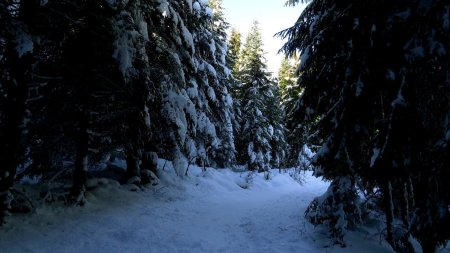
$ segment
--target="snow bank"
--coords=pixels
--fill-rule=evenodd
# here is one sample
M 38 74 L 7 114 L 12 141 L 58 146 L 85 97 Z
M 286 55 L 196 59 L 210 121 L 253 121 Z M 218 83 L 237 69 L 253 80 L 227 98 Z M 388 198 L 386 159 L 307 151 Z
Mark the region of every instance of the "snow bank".
M 89 192 L 87 205 L 81 208 L 62 206 L 57 204 L 41 206 L 33 215 L 11 217 L 7 225 L 0 229 L 0 247 L 5 253 L 14 252 L 96 252 L 100 253 L 123 252 L 153 252 L 157 253 L 174 252 L 299 252 L 309 253 L 322 252 L 391 252 L 387 246 L 379 242 L 379 234 L 368 229 L 349 233 L 347 248 L 331 247 L 323 248 L 330 245 L 323 233 L 305 221 L 303 214 L 311 200 L 325 191 L 329 184 L 311 176 L 310 171 L 304 174 L 304 184 L 301 185 L 290 177 L 288 172 L 275 170 L 271 171 L 269 181 L 265 180 L 267 174 L 237 172 L 227 169 L 202 168 L 191 166 L 187 176 L 177 176 L 170 161 L 159 160 L 158 165 L 160 181 L 159 185 L 139 189 L 119 184 L 113 180 L 99 179 L 97 188 Z

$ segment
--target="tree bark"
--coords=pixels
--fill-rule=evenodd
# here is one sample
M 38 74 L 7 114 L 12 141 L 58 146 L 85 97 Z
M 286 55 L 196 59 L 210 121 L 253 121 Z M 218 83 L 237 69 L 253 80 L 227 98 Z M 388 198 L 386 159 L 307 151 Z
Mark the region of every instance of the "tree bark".
M 127 183 L 135 184 L 139 184 L 141 180 L 141 176 L 139 164 L 140 160 L 139 152 L 136 151 L 131 148 L 127 151 L 126 163 L 127 165 L 126 177 Z
M 85 115 L 81 115 L 80 126 L 78 133 L 76 152 L 75 165 L 73 177 L 73 185 L 72 192 L 74 196 L 78 196 L 84 191 L 87 178 L 88 166 L 88 156 L 89 140 L 89 136 L 87 132 L 87 118 Z
M 14 180 L 14 176 L 16 172 L 16 168 L 17 166 L 13 160 L 14 159 L 0 159 L 0 161 L 2 168 L 0 172 L 0 227 L 6 221 L 4 220 L 8 213 L 10 209 L 10 203 L 13 198 L 10 190 L 13 186 Z
M 10 190 L 13 186 L 17 168 L 22 161 L 25 153 L 24 142 L 26 134 L 24 131 L 25 126 L 26 106 L 26 101 L 28 93 L 28 83 L 30 79 L 29 75 L 31 71 L 30 66 L 33 59 L 30 54 L 26 54 L 21 57 L 18 56 L 11 38 L 6 37 L 11 43 L 6 50 L 2 52 L 3 62 L 0 66 L 0 113 L 0 208 L 0 226 L 4 221 L 4 219 L 10 208 L 10 204 L 12 197 Z
M 0 128 L 0 190 L 0 224 L 4 223 L 4 219 L 10 208 L 10 203 L 13 198 L 12 197 L 10 190 L 13 186 L 17 168 L 19 165 L 24 154 L 23 141 L 23 122 L 25 111 L 25 93 L 26 89 L 21 89 L 17 86 L 17 93 L 8 94 L 11 98 L 4 98 L 10 100 L 6 103 L 5 110 L 2 110 L 3 117 Z
M 386 220 L 386 239 L 389 244 L 395 249 L 396 247 L 393 235 L 393 220 L 394 216 L 393 203 L 392 188 L 392 184 L 390 180 L 388 180 L 385 185 L 384 188 L 384 201 Z
M 143 184 L 147 184 L 152 182 L 152 177 L 151 179 L 150 172 L 151 172 L 155 175 L 157 175 L 157 165 L 158 157 L 156 153 L 154 152 L 145 152 L 142 157 L 142 161 L 140 166 L 141 174 L 141 183 Z
M 435 253 L 437 252 L 437 248 L 436 243 L 435 243 L 430 240 L 428 241 L 422 242 L 420 243 L 422 248 L 422 252 L 425 253 Z

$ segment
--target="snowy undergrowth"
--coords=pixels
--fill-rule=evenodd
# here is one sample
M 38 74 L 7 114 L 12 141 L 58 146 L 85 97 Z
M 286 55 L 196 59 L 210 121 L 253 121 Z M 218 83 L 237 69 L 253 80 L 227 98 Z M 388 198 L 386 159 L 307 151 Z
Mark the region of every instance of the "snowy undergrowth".
M 237 172 L 227 169 L 206 169 L 190 166 L 188 176 L 177 177 L 170 163 L 159 160 L 160 183 L 156 186 L 146 187 L 136 191 L 133 187 L 121 185 L 112 180 L 100 179 L 97 187 L 89 192 L 87 197 L 88 201 L 84 208 L 49 205 L 39 207 L 34 214 L 25 216 L 12 216 L 5 227 L 0 228 L 0 252 L 157 252 L 304 252 L 392 252 L 380 239 L 376 229 L 362 229 L 348 234 L 346 238 L 348 242 L 348 248 L 328 247 L 330 243 L 325 232 L 310 225 L 303 217 L 304 211 L 313 198 L 323 193 L 329 185 L 306 172 L 302 186 L 290 176 L 288 172 L 275 170 L 271 171 L 271 180 L 267 181 L 264 174 L 253 173 L 249 178 L 248 172 Z

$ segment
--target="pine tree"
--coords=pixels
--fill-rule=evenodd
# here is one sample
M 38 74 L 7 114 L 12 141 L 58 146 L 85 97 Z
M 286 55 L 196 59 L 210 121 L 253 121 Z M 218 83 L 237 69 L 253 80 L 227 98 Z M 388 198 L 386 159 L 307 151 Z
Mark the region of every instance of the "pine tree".
M 142 169 L 149 170 L 143 166 L 149 166 L 154 163 L 156 158 L 155 154 L 170 160 L 175 160 L 177 171 L 180 175 L 186 168 L 188 162 L 184 152 L 187 137 L 191 135 L 192 128 L 190 124 L 197 119 L 192 110 L 194 104 L 187 96 L 188 82 L 188 69 L 194 69 L 193 55 L 195 51 L 192 32 L 188 28 L 189 19 L 193 17 L 193 7 L 189 2 L 167 1 L 130 1 L 123 5 L 120 1 L 115 19 L 116 49 L 115 57 L 121 68 L 123 79 L 130 92 L 131 104 L 133 119 L 129 119 L 131 124 L 125 130 L 125 138 L 131 137 L 131 141 L 127 144 L 129 152 L 127 156 L 128 164 L 135 169 L 130 171 L 129 176 L 139 176 L 139 163 L 142 159 Z
M 75 145 L 74 164 L 74 180 L 72 194 L 76 195 L 78 203 L 82 199 L 89 168 L 89 160 L 97 153 L 106 152 L 118 146 L 117 142 L 113 144 L 112 140 L 117 131 L 118 124 L 114 122 L 117 118 L 119 108 L 127 108 L 126 112 L 122 111 L 122 115 L 132 115 L 133 111 L 129 109 L 129 104 L 116 103 L 116 99 L 124 102 L 123 90 L 121 88 L 119 69 L 112 57 L 114 50 L 113 44 L 114 38 L 112 26 L 113 9 L 105 2 L 81 2 L 73 2 L 70 9 L 65 6 L 61 6 L 65 12 L 71 29 L 66 39 L 63 43 L 63 49 L 62 62 L 64 66 L 62 73 L 67 97 L 65 102 L 71 102 L 65 106 L 65 113 L 72 115 L 71 124 L 66 126 Z M 122 119 L 122 124 L 129 121 Z
M 122 103 L 122 107 L 126 109 L 126 114 L 121 117 L 122 125 L 120 141 L 125 148 L 125 154 L 127 162 L 127 181 L 130 183 L 147 183 L 149 180 L 148 176 L 150 172 L 148 165 L 156 161 L 146 161 L 151 158 L 155 149 L 151 144 L 150 135 L 151 119 L 149 109 L 150 99 L 155 96 L 151 76 L 151 60 L 149 57 L 149 50 L 147 46 L 150 40 L 146 13 L 152 13 L 153 8 L 143 1 L 135 0 L 137 1 L 119 2 L 113 3 L 112 8 L 115 8 L 115 15 L 112 21 L 112 28 L 115 36 L 113 56 L 118 64 L 119 69 L 122 75 L 121 84 L 125 89 L 126 93 L 121 96 Z M 139 163 L 143 164 L 142 172 Z
M 280 67 L 278 75 L 278 86 L 279 86 L 281 102 L 283 106 L 283 109 L 287 114 L 294 109 L 296 102 L 300 96 L 301 90 L 297 84 L 296 67 L 295 65 L 297 61 L 296 57 L 292 58 L 285 57 L 282 61 Z M 291 61 L 295 61 L 295 64 L 291 63 Z
M 288 130 L 286 134 L 287 141 L 293 150 L 298 152 L 286 152 L 288 153 L 286 161 L 289 166 L 299 166 L 303 169 L 306 169 L 310 166 L 304 162 L 308 160 L 307 155 L 303 154 L 303 149 L 307 142 L 302 126 L 300 126 L 295 122 L 289 121 L 291 114 L 295 112 L 296 108 L 296 103 L 303 91 L 297 83 L 298 77 L 296 71 L 296 67 L 293 62 L 298 63 L 298 56 L 290 57 L 286 57 L 282 60 L 278 75 L 278 84 L 280 91 L 281 102 L 284 113 L 284 118 L 282 119 L 286 122 L 286 126 Z M 299 155 L 298 150 L 301 150 Z
M 193 38 L 194 53 L 193 58 L 195 64 L 191 68 L 187 68 L 185 72 L 187 75 L 188 96 L 187 101 L 192 102 L 191 112 L 193 121 L 191 126 L 187 126 L 192 132 L 187 134 L 184 151 L 190 163 L 197 162 L 205 166 L 214 163 L 221 141 L 218 135 L 218 128 L 220 124 L 220 120 L 213 112 L 221 113 L 218 111 L 226 108 L 222 106 L 219 110 L 215 107 L 222 103 L 221 94 L 224 88 L 219 81 L 219 61 L 216 57 L 217 50 L 221 50 L 219 45 L 215 39 L 213 32 L 213 10 L 204 2 L 195 2 L 193 5 L 193 17 L 187 28 L 191 31 Z M 195 74 L 190 74 L 195 71 Z
M 241 156 L 239 161 L 247 163 L 249 170 L 268 171 L 273 164 L 280 165 L 284 157 L 283 151 L 284 139 L 284 126 L 278 121 L 281 117 L 281 112 L 273 107 L 279 105 L 278 93 L 274 86 L 275 84 L 271 80 L 265 62 L 261 36 L 256 20 L 247 37 L 237 65 L 236 78 L 239 84 L 236 92 L 236 96 L 240 104 L 242 114 L 240 120 L 240 135 L 238 141 L 238 149 Z
M 44 77 L 46 88 L 39 91 L 42 98 L 33 111 L 41 112 L 33 120 L 31 131 L 36 144 L 31 145 L 33 158 L 32 169 L 48 167 L 59 167 L 62 160 L 75 160 L 73 195 L 82 194 L 89 167 L 95 166 L 94 162 L 98 162 L 99 158 L 107 157 L 111 151 L 123 147 L 129 155 L 130 149 L 146 138 L 132 137 L 141 132 L 139 117 L 145 109 L 141 102 L 146 93 L 137 84 L 138 75 L 126 76 L 126 82 L 119 71 L 126 72 L 111 56 L 117 55 L 117 41 L 114 37 L 114 18 L 126 16 L 126 12 L 122 11 L 123 15 L 114 17 L 114 11 L 121 8 L 104 3 L 82 2 L 62 2 L 50 1 L 33 12 L 40 16 L 45 16 L 45 20 L 34 25 L 35 29 L 43 31 L 35 51 L 40 61 L 35 67 L 35 75 Z M 129 163 L 128 171 L 139 172 L 134 163 Z M 124 27 L 129 23 L 123 22 Z
M 448 239 L 448 234 L 443 233 L 439 224 L 447 224 L 449 213 L 446 208 L 439 216 L 434 210 L 448 204 L 448 190 L 433 191 L 429 187 L 429 179 L 439 175 L 441 179 L 448 175 L 441 166 L 449 164 L 441 156 L 449 150 L 443 145 L 432 154 L 427 143 L 447 142 L 443 137 L 449 127 L 445 120 L 449 111 L 448 103 L 437 109 L 420 99 L 425 91 L 439 100 L 448 95 L 448 57 L 441 58 L 448 48 L 448 26 L 444 20 L 449 7 L 441 1 L 430 1 L 426 3 L 397 1 L 387 3 L 366 1 L 355 2 L 347 1 L 336 3 L 324 0 L 311 2 L 302 14 L 295 26 L 280 33 L 290 38 L 283 48 L 289 55 L 301 51 L 300 64 L 301 75 L 299 83 L 304 92 L 292 117 L 322 144 L 314 159 L 315 174 L 333 181 L 328 192 L 311 204 L 307 214 L 315 223 L 327 223 L 339 243 L 343 243 L 343 234 L 345 229 L 360 222 L 359 215 L 355 215 L 355 210 L 359 210 L 355 185 L 360 185 L 364 191 L 373 192 L 374 188 L 381 189 L 380 206 L 385 211 L 387 224 L 386 239 L 397 252 L 409 252 L 413 249 L 408 238 L 410 231 L 418 238 L 424 252 L 434 252 L 435 247 Z M 432 60 L 431 69 L 440 73 L 431 78 L 416 74 L 428 71 L 429 65 L 423 62 Z M 393 223 L 395 217 L 404 221 L 404 229 L 395 231 Z M 434 217 L 430 223 L 416 217 Z M 432 23 L 437 26 L 433 29 L 423 28 Z M 435 199 L 433 204 L 424 200 L 430 198 Z M 409 230 L 411 221 L 415 226 L 413 230 Z M 416 211 L 412 220 L 411 207 Z M 423 134 L 436 131 L 437 135 Z M 436 160 L 435 165 L 431 165 L 430 160 Z
M 196 2 L 163 1 L 163 3 L 150 3 L 145 19 L 149 28 L 149 40 L 147 44 L 147 53 L 150 63 L 151 90 L 155 90 L 155 95 L 151 95 L 148 103 L 151 121 L 150 127 L 152 134 L 149 140 L 155 151 L 163 157 L 174 161 L 178 174 L 182 175 L 191 162 L 207 165 L 225 165 L 234 160 L 234 149 L 232 135 L 228 134 L 233 131 L 230 125 L 232 100 L 228 92 L 228 78 L 229 72 L 225 65 L 225 24 L 220 13 L 220 2 L 212 2 L 217 10 L 211 9 L 205 1 Z
M 268 117 L 269 125 L 268 130 L 270 136 L 271 156 L 271 166 L 277 168 L 281 168 L 285 166 L 286 158 L 290 149 L 286 137 L 285 115 L 282 107 L 281 98 L 278 86 L 273 79 L 270 88 L 269 96 L 265 99 L 265 112 Z
M 27 147 L 29 151 L 30 166 L 23 168 L 17 173 L 19 178 L 22 174 L 39 174 L 52 173 L 60 169 L 63 159 L 71 159 L 66 156 L 73 143 L 65 137 L 68 132 L 64 132 L 68 125 L 72 125 L 69 119 L 72 115 L 68 113 L 66 109 L 69 103 L 66 103 L 68 99 L 63 78 L 62 50 L 65 39 L 69 33 L 66 29 L 69 24 L 68 20 L 63 16 L 57 14 L 48 10 L 55 10 L 62 11 L 64 4 L 53 2 L 45 6 L 38 1 L 24 1 L 21 3 L 29 5 L 27 13 L 27 28 L 35 39 L 33 47 L 33 51 L 35 62 L 32 73 L 33 79 L 33 84 L 30 91 L 33 95 L 28 104 L 28 109 L 30 113 L 30 119 L 27 128 L 30 137 Z
M 238 62 L 240 55 L 242 47 L 241 38 L 241 34 L 234 28 L 232 28 L 227 45 L 227 52 L 226 59 L 227 65 L 231 72 L 231 76 L 229 78 L 231 84 L 230 91 L 231 95 L 232 93 L 233 98 L 237 98 L 239 93 L 239 81 L 237 80 L 238 66 Z M 239 136 L 242 130 L 240 124 L 238 123 L 242 121 L 242 113 L 241 109 L 242 107 L 239 99 L 234 99 L 233 104 L 233 114 L 234 118 L 232 120 L 232 124 L 234 132 L 233 131 L 234 136 Z
M 127 160 L 127 172 L 124 181 L 139 184 L 146 181 L 143 177 L 155 169 L 157 154 L 173 161 L 177 172 L 181 175 L 192 161 L 205 165 L 230 166 L 235 162 L 233 99 L 229 92 L 232 86 L 231 72 L 226 64 L 226 30 L 228 26 L 223 16 L 221 1 L 178 1 L 173 0 L 149 1 L 134 0 L 126 1 L 4 1 L 0 3 L 0 96 L 0 135 L 2 143 L 0 182 L 0 220 L 2 221 L 11 199 L 10 190 L 16 177 L 20 174 L 35 173 L 47 176 L 60 175 L 61 169 L 74 168 L 72 193 L 81 205 L 89 170 L 113 153 Z M 68 166 L 68 160 L 74 161 Z
M 26 105 L 31 77 L 33 58 L 32 52 L 34 44 L 28 31 L 25 21 L 24 6 L 17 2 L 7 1 L 0 2 L 0 111 L 0 161 L 1 165 L 0 176 L 0 225 L 4 223 L 4 218 L 10 208 L 10 203 L 13 198 L 10 191 L 13 186 L 17 168 L 24 160 L 25 152 L 26 125 L 27 121 Z
M 230 38 L 228 42 L 227 59 L 228 66 L 235 74 L 237 71 L 237 66 L 239 57 L 241 50 L 241 33 L 234 28 L 233 27 L 230 34 Z
M 406 45 L 408 66 L 408 71 L 405 77 L 405 86 L 403 91 L 405 102 L 412 105 L 414 112 L 413 116 L 418 118 L 416 126 L 407 138 L 413 138 L 419 135 L 421 136 L 412 148 L 415 152 L 412 164 L 415 168 L 410 175 L 414 191 L 414 204 L 412 209 L 413 217 L 410 222 L 412 233 L 421 244 L 423 252 L 436 252 L 438 247 L 445 245 L 450 238 L 448 228 L 450 224 L 450 212 L 448 208 L 450 201 L 450 191 L 447 186 L 450 176 L 449 172 L 450 162 L 448 158 L 450 151 L 450 88 L 449 73 L 450 59 L 449 55 L 450 49 L 450 29 L 449 18 L 450 4 L 443 1 L 434 1 L 418 8 L 411 14 L 414 19 L 413 27 L 415 27 L 413 35 Z M 401 129 L 410 128 L 409 122 L 405 122 Z
M 230 68 L 228 68 L 226 59 L 227 53 L 227 38 L 226 29 L 228 29 L 229 25 L 226 21 L 223 13 L 222 0 L 210 0 L 209 5 L 212 9 L 212 33 L 216 46 L 215 56 L 212 64 L 216 71 L 217 75 L 217 84 L 215 88 L 216 94 L 219 95 L 218 100 L 213 109 L 218 112 L 218 117 L 216 121 L 218 131 L 218 135 L 220 142 L 217 150 L 213 150 L 216 156 L 214 156 L 218 166 L 223 167 L 233 165 L 236 160 L 235 155 L 234 132 L 233 123 L 235 119 L 233 104 L 233 99 L 230 93 L 233 85 Z

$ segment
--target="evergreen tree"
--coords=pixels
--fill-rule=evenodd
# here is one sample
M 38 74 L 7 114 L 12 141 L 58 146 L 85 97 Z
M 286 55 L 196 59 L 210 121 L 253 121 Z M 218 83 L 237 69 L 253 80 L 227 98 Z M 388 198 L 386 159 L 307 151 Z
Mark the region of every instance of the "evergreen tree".
M 286 137 L 285 117 L 281 102 L 279 89 L 276 84 L 275 80 L 272 80 L 269 95 L 266 99 L 265 104 L 266 105 L 265 112 L 267 115 L 269 123 L 268 131 L 270 135 L 271 157 L 271 166 L 276 168 L 280 168 L 286 165 L 285 162 L 290 148 L 287 142 Z
M 26 105 L 31 77 L 32 63 L 34 62 L 32 53 L 34 44 L 26 26 L 24 8 L 19 2 L 11 1 L 2 1 L 0 4 L 0 143 L 0 214 L 0 225 L 3 224 L 5 216 L 10 208 L 10 203 L 13 198 L 11 192 L 16 174 L 16 170 L 23 161 L 26 152 L 25 147 L 27 116 L 26 109 Z
M 216 70 L 217 76 L 216 94 L 219 94 L 218 102 L 215 105 L 214 110 L 218 111 L 218 118 L 216 121 L 220 143 L 219 147 L 214 151 L 216 159 L 217 165 L 222 167 L 234 164 L 236 160 L 235 155 L 234 132 L 233 123 L 235 119 L 233 104 L 233 99 L 230 93 L 233 85 L 232 81 L 231 72 L 227 65 L 226 57 L 227 55 L 227 37 L 226 30 L 229 26 L 224 17 L 222 4 L 222 0 L 209 0 L 209 5 L 212 9 L 212 33 L 216 46 L 215 56 L 213 59 L 213 66 Z
M 149 11 L 145 12 L 149 33 L 149 38 L 147 55 L 151 60 L 150 69 L 151 82 L 156 96 L 151 96 L 149 103 L 151 123 L 150 128 L 153 133 L 150 140 L 156 152 L 162 157 L 174 161 L 174 165 L 178 174 L 182 175 L 191 161 L 187 160 L 196 156 L 197 147 L 193 139 L 198 115 L 195 105 L 189 94 L 198 95 L 198 85 L 191 74 L 196 73 L 196 64 L 194 55 L 196 51 L 193 32 L 188 25 L 196 16 L 196 10 L 202 10 L 199 2 L 192 4 L 188 1 L 170 1 L 153 2 L 149 3 Z
M 159 5 L 153 2 L 134 0 L 136 1 L 118 2 L 114 3 L 113 7 L 116 11 L 113 27 L 115 34 L 115 50 L 113 55 L 119 65 L 127 95 L 121 99 L 125 102 L 124 106 L 128 111 L 127 116 L 121 119 L 125 122 L 121 139 L 126 151 L 128 183 L 149 183 L 152 173 L 156 173 L 157 152 L 160 145 L 158 137 L 151 132 L 160 131 L 158 124 L 161 120 L 160 114 L 161 102 L 158 98 L 164 88 L 159 87 L 159 83 L 164 68 L 162 62 L 166 60 L 166 54 L 161 54 L 159 58 L 155 57 L 157 53 L 159 40 L 169 39 L 163 30 L 164 22 L 155 22 L 154 17 L 163 17 L 166 10 L 161 8 L 166 5 Z M 173 15 L 179 15 L 173 9 Z M 174 20 L 179 17 L 173 16 Z M 154 33 L 150 32 L 153 28 Z M 157 67 L 158 63 L 162 66 Z
M 281 102 L 283 106 L 283 110 L 287 113 L 293 110 L 295 106 L 295 103 L 298 99 L 301 93 L 301 89 L 297 84 L 296 68 L 295 64 L 291 63 L 292 59 L 297 63 L 296 57 L 292 58 L 285 57 L 282 61 L 280 67 L 278 75 L 278 83 L 280 95 Z
M 300 166 L 303 170 L 309 167 L 307 160 L 307 155 L 303 154 L 303 148 L 307 142 L 303 129 L 295 122 L 289 121 L 290 115 L 295 112 L 296 107 L 296 103 L 303 91 L 297 83 L 297 79 L 296 66 L 292 62 L 298 63 L 298 56 L 291 57 L 293 58 L 286 57 L 282 60 L 278 75 L 278 84 L 280 91 L 281 102 L 284 115 L 283 119 L 286 123 L 286 126 L 288 130 L 286 134 L 287 141 L 292 149 L 296 151 L 302 150 L 299 152 L 286 152 L 288 153 L 286 161 L 289 166 Z
M 41 98 L 32 110 L 32 119 L 31 134 L 33 132 L 31 173 L 55 173 L 64 166 L 61 160 L 74 160 L 74 181 L 73 194 L 77 195 L 83 191 L 89 167 L 93 167 L 112 151 L 126 146 L 120 137 L 125 130 L 121 129 L 130 121 L 129 115 L 133 115 L 128 97 L 131 91 L 126 89 L 121 79 L 118 65 L 112 58 L 114 51 L 114 37 L 112 23 L 114 11 L 106 2 L 100 3 L 74 1 L 70 2 L 50 1 L 43 5 L 38 3 L 39 8 L 34 7 L 34 12 L 37 17 L 45 17 L 40 19 L 33 18 L 33 29 L 37 31 L 40 40 L 34 51 L 38 58 L 39 63 L 35 65 L 34 73 L 41 78 L 46 85 L 38 90 Z M 43 169 L 48 171 L 38 171 Z
M 228 66 L 235 74 L 237 71 L 237 66 L 239 57 L 241 50 L 241 33 L 234 28 L 233 27 L 230 34 L 230 38 L 228 42 L 227 59 Z
M 231 85 L 230 90 L 234 98 L 236 98 L 239 96 L 239 82 L 237 79 L 238 66 L 238 62 L 242 48 L 241 43 L 241 34 L 234 28 L 232 28 L 229 39 L 227 43 L 227 52 L 226 59 L 227 65 L 231 72 L 231 76 L 229 77 Z M 239 136 L 241 132 L 241 127 L 239 123 L 242 119 L 241 105 L 239 99 L 235 99 L 234 99 L 233 104 L 233 113 L 234 117 L 232 120 L 232 124 L 234 132 L 234 136 Z
M 106 144 L 110 144 L 112 126 L 110 118 L 115 112 L 112 105 L 117 97 L 116 87 L 120 85 L 114 82 L 119 77 L 116 65 L 112 58 L 113 50 L 113 37 L 111 24 L 112 10 L 105 2 L 94 2 L 74 1 L 72 7 L 72 11 L 68 11 L 67 15 L 78 22 L 71 22 L 72 30 L 64 44 L 62 61 L 64 65 L 63 76 L 66 86 L 67 98 L 66 102 L 71 101 L 65 112 L 73 115 L 73 125 L 67 129 L 73 133 L 72 137 L 75 143 L 74 172 L 73 194 L 82 196 L 86 183 L 89 166 L 89 157 L 94 153 L 110 147 L 102 145 L 102 141 L 106 139 Z
M 192 118 L 192 122 L 188 122 L 186 139 L 182 151 L 190 162 L 198 162 L 205 166 L 214 162 L 214 156 L 219 149 L 221 142 L 218 136 L 218 130 L 220 119 L 215 116 L 214 112 L 220 113 L 215 110 L 215 106 L 222 102 L 221 97 L 222 88 L 217 75 L 216 67 L 219 67 L 216 57 L 216 52 L 220 49 L 213 35 L 212 28 L 212 18 L 213 12 L 206 2 L 194 2 L 193 7 L 193 15 L 191 18 L 191 22 L 187 24 L 187 28 L 192 34 L 194 51 L 193 56 L 194 64 L 184 69 L 187 80 L 187 99 L 188 103 L 192 103 L 192 107 L 188 112 Z
M 432 1 L 415 9 L 412 13 L 414 32 L 406 46 L 406 59 L 408 63 L 408 71 L 404 74 L 405 82 L 402 92 L 404 101 L 409 111 L 413 111 L 412 116 L 418 118 L 413 121 L 415 126 L 405 139 L 418 139 L 412 149 L 413 162 L 410 164 L 415 168 L 409 176 L 412 182 L 414 192 L 409 193 L 413 196 L 412 209 L 413 217 L 408 223 L 411 227 L 412 233 L 422 245 L 423 252 L 435 252 L 439 246 L 445 245 L 450 238 L 450 233 L 448 229 L 450 225 L 450 210 L 448 209 L 450 201 L 450 191 L 447 186 L 450 176 L 449 172 L 450 162 L 448 158 L 450 151 L 450 81 L 449 76 L 450 59 L 449 55 L 450 49 L 450 28 L 449 19 L 450 3 L 443 1 Z M 411 127 L 409 121 L 401 122 L 399 133 Z
M 284 157 L 283 151 L 284 135 L 284 128 L 278 120 L 281 118 L 281 112 L 273 107 L 279 105 L 279 101 L 277 97 L 278 93 L 274 87 L 275 83 L 271 81 L 265 62 L 261 36 L 257 22 L 255 21 L 247 37 L 237 65 L 236 78 L 239 83 L 237 90 L 236 95 L 241 107 L 240 130 L 238 145 L 241 154 L 240 161 L 247 163 L 250 170 L 267 171 L 273 164 L 280 165 Z
M 193 2 L 164 1 L 163 3 L 153 3 L 149 5 L 145 15 L 148 29 L 147 55 L 150 62 L 150 80 L 151 90 L 156 95 L 150 95 L 148 105 L 151 121 L 150 128 L 153 133 L 149 142 L 157 153 L 168 159 L 173 160 L 179 174 L 183 174 L 190 163 L 195 162 L 206 165 L 210 164 L 227 165 L 234 160 L 233 136 L 229 134 L 232 130 L 230 125 L 232 100 L 228 92 L 228 70 L 225 65 L 225 28 L 219 2 L 213 2 L 217 9 L 213 11 L 205 1 Z
M 443 166 L 448 166 L 448 161 L 441 157 L 448 151 L 446 135 L 448 126 L 449 103 L 436 107 L 421 99 L 425 93 L 442 101 L 448 94 L 448 58 L 449 38 L 447 16 L 449 6 L 441 1 L 406 1 L 383 2 L 361 1 L 357 2 L 347 1 L 337 3 L 325 0 L 315 0 L 307 6 L 295 26 L 280 33 L 289 38 L 283 49 L 290 55 L 301 50 L 299 84 L 304 92 L 292 117 L 322 144 L 314 158 L 315 174 L 333 181 L 326 194 L 312 203 L 307 214 L 313 222 L 328 224 L 338 243 L 342 243 L 345 229 L 361 222 L 355 185 L 359 184 L 364 192 L 374 192 L 374 188 L 381 189 L 381 194 L 375 195 L 382 200 L 380 206 L 385 211 L 387 224 L 386 239 L 397 252 L 412 252 L 412 247 L 408 238 L 410 232 L 419 239 L 424 252 L 435 252 L 436 246 L 441 245 L 450 237 L 442 229 L 449 221 L 448 200 L 448 190 L 439 183 L 450 180 Z M 404 230 L 393 227 L 394 217 L 404 221 Z M 432 69 L 437 74 L 432 77 L 418 74 Z M 431 180 L 436 188 L 429 188 Z M 427 221 L 422 217 L 433 217 Z M 444 146 L 434 146 L 439 142 Z M 432 203 L 425 199 L 434 199 Z M 430 60 L 432 64 L 424 64 Z

